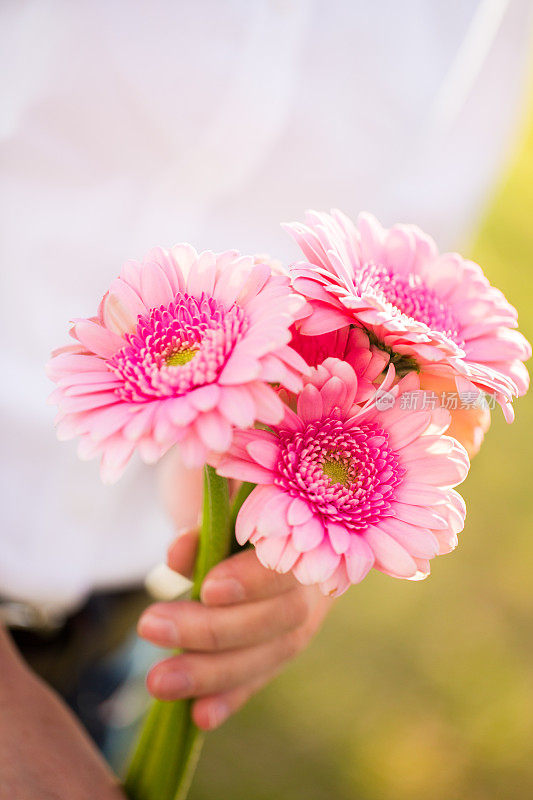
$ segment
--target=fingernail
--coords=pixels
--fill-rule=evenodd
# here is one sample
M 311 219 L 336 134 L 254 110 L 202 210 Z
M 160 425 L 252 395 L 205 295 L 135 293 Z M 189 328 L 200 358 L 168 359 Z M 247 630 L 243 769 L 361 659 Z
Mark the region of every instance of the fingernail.
M 233 578 L 222 578 L 218 579 L 215 578 L 211 579 L 207 579 L 202 586 L 201 593 L 201 598 L 203 602 L 215 604 L 221 604 L 239 602 L 245 599 L 245 594 L 244 588 L 240 582 Z
M 190 677 L 187 673 L 180 671 L 166 671 L 162 673 L 158 672 L 151 678 L 152 690 L 156 695 L 176 699 L 185 697 L 191 694 L 193 687 L 193 683 Z
M 173 620 L 167 617 L 162 616 L 150 611 L 142 615 L 138 624 L 138 632 L 141 637 L 146 638 L 156 644 L 160 643 L 164 646 L 179 646 L 179 637 L 177 627 Z
M 189 526 L 184 526 L 186 527 L 181 527 L 176 530 L 175 533 L 175 539 L 180 538 L 183 536 L 194 532 L 194 529 Z
M 222 724 L 228 717 L 230 713 L 230 709 L 225 702 L 218 700 L 220 701 L 213 701 L 210 705 L 208 715 L 209 725 L 210 729 L 215 728 Z

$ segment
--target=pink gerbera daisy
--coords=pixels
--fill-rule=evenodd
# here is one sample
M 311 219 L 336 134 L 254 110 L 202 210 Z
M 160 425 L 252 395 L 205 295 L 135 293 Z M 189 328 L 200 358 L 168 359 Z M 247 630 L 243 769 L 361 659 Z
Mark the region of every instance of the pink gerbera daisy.
M 145 461 L 153 462 L 178 441 L 185 461 L 189 466 L 204 464 L 208 451 L 222 452 L 230 446 L 234 427 L 248 427 L 258 421 L 269 425 L 281 421 L 284 406 L 269 382 L 278 383 L 295 392 L 301 388 L 301 373 L 308 369 L 304 361 L 288 344 L 291 337 L 290 328 L 306 301 L 292 291 L 287 277 L 272 274 L 269 266 L 233 251 L 217 254 L 206 252 L 199 254 L 189 245 L 178 245 L 169 252 L 159 248 L 151 250 L 143 262 L 128 262 L 103 298 L 97 318 L 77 320 L 71 332 L 78 344 L 57 350 L 48 366 L 48 374 L 59 385 L 51 400 L 59 405 L 58 436 L 65 439 L 81 435 L 79 452 L 83 458 L 102 453 L 102 474 L 105 480 L 116 480 L 136 447 Z
M 416 579 L 428 575 L 430 558 L 452 551 L 466 519 L 463 499 L 452 488 L 465 478 L 470 464 L 464 448 L 455 440 L 442 434 L 449 422 L 449 412 L 443 409 L 411 412 L 402 410 L 400 402 L 381 413 L 374 403 L 358 404 L 358 377 L 351 366 L 331 357 L 313 371 L 297 400 L 296 412 L 287 407 L 283 422 L 267 430 L 238 431 L 230 450 L 216 462 L 218 473 L 258 484 L 242 507 L 237 520 L 236 533 L 239 543 L 251 540 L 263 565 L 283 572 L 292 571 L 303 584 L 320 584 L 323 593 L 337 595 L 364 578 L 372 566 L 394 577 Z M 414 373 L 402 379 L 391 391 L 397 395 L 418 389 L 418 378 Z
M 298 243 L 306 259 L 291 268 L 295 288 L 310 300 L 314 310 L 303 322 L 301 330 L 306 334 L 321 334 L 349 324 L 356 324 L 365 328 L 376 345 L 389 355 L 399 375 L 411 370 L 430 372 L 441 377 L 459 377 L 461 390 L 478 390 L 495 395 L 509 422 L 513 417 L 511 399 L 526 392 L 529 380 L 523 361 L 531 357 L 531 346 L 517 330 L 517 313 L 499 290 L 490 285 L 479 266 L 455 253 L 439 254 L 434 241 L 414 225 L 396 225 L 389 230 L 383 228 L 373 216 L 361 213 L 356 225 L 338 210 L 330 214 L 308 212 L 305 224 L 294 223 L 285 227 Z

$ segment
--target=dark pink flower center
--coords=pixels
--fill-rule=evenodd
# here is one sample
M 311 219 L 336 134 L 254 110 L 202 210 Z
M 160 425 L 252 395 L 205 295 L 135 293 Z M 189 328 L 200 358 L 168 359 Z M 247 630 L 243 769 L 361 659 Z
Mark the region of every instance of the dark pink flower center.
M 400 465 L 398 456 L 389 446 L 387 433 L 375 423 L 362 423 L 357 426 L 347 426 L 344 421 L 332 417 L 307 424 L 304 431 L 295 433 L 286 431 L 280 433 L 280 455 L 275 482 L 291 495 L 302 498 L 312 506 L 315 512 L 333 521 L 339 522 L 355 531 L 361 532 L 369 525 L 390 514 L 395 489 L 400 483 L 405 471 Z
M 115 390 L 121 399 L 132 402 L 144 402 L 163 397 L 179 396 L 193 389 L 215 381 L 223 368 L 236 343 L 242 338 L 248 326 L 244 310 L 235 304 L 228 309 L 222 304 L 204 293 L 198 298 L 179 292 L 170 306 L 151 309 L 149 315 L 139 318 L 135 333 L 126 335 L 127 344 L 108 361 L 108 366 L 123 379 L 123 385 Z
M 431 329 L 442 333 L 460 346 L 462 341 L 458 331 L 458 323 L 449 309 L 439 298 L 435 292 L 425 286 L 420 276 L 414 273 L 406 274 L 400 274 L 385 266 L 368 263 L 356 272 L 356 286 L 360 295 L 370 292 L 379 296 L 394 307 L 398 312 L 426 325 Z

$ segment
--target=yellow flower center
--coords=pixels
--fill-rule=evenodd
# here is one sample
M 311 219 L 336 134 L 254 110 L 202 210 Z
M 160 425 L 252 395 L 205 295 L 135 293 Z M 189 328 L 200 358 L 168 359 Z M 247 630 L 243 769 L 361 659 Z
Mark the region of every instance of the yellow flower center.
M 182 366 L 186 364 L 192 360 L 197 353 L 197 349 L 189 348 L 184 349 L 173 352 L 167 357 L 165 362 L 167 366 Z
M 322 468 L 325 475 L 329 478 L 332 483 L 346 486 L 350 484 L 353 480 L 349 466 L 349 465 L 336 460 L 328 460 L 323 463 Z

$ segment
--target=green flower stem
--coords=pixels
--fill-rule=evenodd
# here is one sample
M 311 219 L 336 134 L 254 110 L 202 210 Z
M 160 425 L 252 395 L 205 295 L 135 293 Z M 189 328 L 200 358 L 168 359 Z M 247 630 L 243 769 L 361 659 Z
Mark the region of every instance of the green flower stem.
M 129 800 L 185 800 L 201 750 L 203 736 L 192 720 L 191 713 L 192 700 L 169 702 L 155 701 L 150 708 L 139 738 L 124 784 L 125 791 Z M 203 580 L 210 569 L 226 557 L 230 550 L 233 531 L 232 518 L 230 513 L 228 483 L 226 479 L 218 476 L 213 468 L 206 465 L 204 472 L 204 499 L 202 523 L 191 598 L 198 601 Z
M 237 492 L 231 505 L 231 510 L 230 514 L 232 531 L 235 532 L 236 520 L 239 512 L 244 502 L 248 497 L 256 486 L 255 484 L 247 482 L 243 482 Z M 235 536 L 232 537 L 232 547 L 231 552 L 234 553 L 240 552 L 243 548 L 237 543 Z
M 199 600 L 201 585 L 206 575 L 210 569 L 225 558 L 229 551 L 231 543 L 231 537 L 233 533 L 229 505 L 229 492 L 227 479 L 218 476 L 214 468 L 206 465 L 204 471 L 204 499 L 202 523 L 198 554 L 195 567 L 194 581 L 191 593 L 192 599 Z

